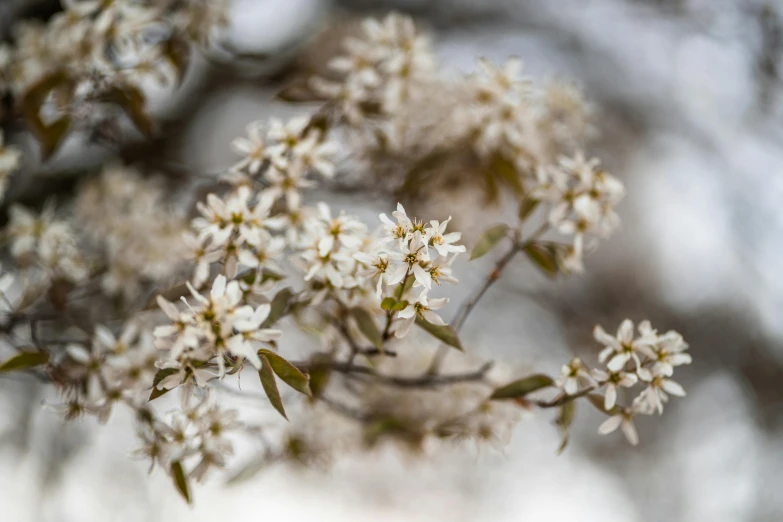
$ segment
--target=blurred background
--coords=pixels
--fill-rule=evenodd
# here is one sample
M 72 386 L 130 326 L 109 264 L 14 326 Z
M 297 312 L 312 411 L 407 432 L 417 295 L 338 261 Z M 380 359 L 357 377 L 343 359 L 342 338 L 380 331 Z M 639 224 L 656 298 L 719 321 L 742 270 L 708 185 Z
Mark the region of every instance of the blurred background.
M 623 228 L 587 259 L 585 275 L 550 282 L 523 266 L 513 266 L 471 317 L 462 339 L 474 352 L 523 368 L 555 373 L 573 352 L 591 360 L 598 353 L 589 333 L 597 322 L 612 332 L 623 318 L 648 319 L 661 330 L 678 329 L 690 345 L 694 363 L 677 371 L 689 397 L 671 404 L 662 418 L 639 420 L 640 446 L 626 446 L 620 435 L 598 436 L 599 414 L 583 409 L 577 417 L 568 450 L 556 457 L 557 430 L 548 412 L 523 417 L 506 448 L 447 448 L 424 460 L 389 449 L 342 458 L 326 469 L 271 468 L 241 484 L 228 487 L 218 479 L 197 488 L 195 508 L 186 507 L 161 473 L 147 479 L 145 464 L 126 458 L 135 443 L 128 419 L 117 413 L 107 428 L 88 421 L 66 424 L 39 406 L 52 392 L 38 382 L 17 378 L 0 378 L 0 519 L 15 522 L 226 520 L 419 520 L 684 521 L 783 521 L 783 345 L 783 211 L 783 1 L 767 0 L 234 0 L 231 4 L 229 37 L 246 62 L 196 58 L 181 89 L 151 99 L 152 111 L 163 123 L 159 139 L 124 147 L 123 158 L 138 162 L 161 157 L 182 171 L 217 172 L 235 161 L 228 145 L 250 120 L 303 113 L 310 108 L 273 101 L 274 94 L 309 60 L 319 59 L 308 42 L 332 22 L 397 10 L 411 14 L 432 33 L 437 54 L 450 71 L 474 71 L 477 55 L 500 61 L 513 54 L 524 59 L 526 73 L 534 79 L 560 78 L 578 82 L 594 105 L 599 134 L 591 153 L 626 184 L 628 195 L 619 207 Z M 14 190 L 21 199 L 68 190 L 74 175 L 109 158 L 108 150 L 65 150 L 46 165 L 26 164 Z M 391 209 L 394 202 L 330 189 L 316 196 L 368 218 Z M 47 16 L 57 8 L 56 1 L 0 0 L 0 36 L 5 37 L 18 16 Z M 450 294 L 455 302 L 478 284 L 493 262 L 488 259 L 468 273 L 464 261 L 454 269 L 463 283 Z M 469 245 L 488 223 L 471 219 L 472 209 L 450 208 Z M 31 138 L 16 134 L 13 140 L 30 151 L 34 145 Z M 337 47 L 340 35 L 327 33 L 320 42 Z

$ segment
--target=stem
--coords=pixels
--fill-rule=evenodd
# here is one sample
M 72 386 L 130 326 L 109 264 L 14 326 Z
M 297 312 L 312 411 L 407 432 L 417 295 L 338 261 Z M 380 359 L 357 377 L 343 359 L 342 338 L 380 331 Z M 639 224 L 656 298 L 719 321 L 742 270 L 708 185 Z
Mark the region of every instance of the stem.
M 492 366 L 490 361 L 472 372 L 449 374 L 451 375 L 424 375 L 416 377 L 404 377 L 380 374 L 374 369 L 364 366 L 360 366 L 347 363 L 335 362 L 328 365 L 332 370 L 353 377 L 363 375 L 381 383 L 403 388 L 427 388 L 459 383 L 481 381 Z M 306 362 L 292 362 L 292 364 L 302 371 L 307 372 L 313 364 Z
M 599 388 L 600 386 L 590 386 L 571 395 L 565 394 L 561 395 L 550 401 L 532 401 L 535 405 L 541 408 L 555 408 L 577 399 L 585 396 Z
M 483 284 L 468 300 L 463 302 L 451 325 L 457 334 L 464 325 L 472 311 L 490 288 L 501 276 L 505 268 L 516 255 L 525 249 L 549 229 L 549 222 L 544 222 L 528 239 L 523 242 L 519 240 L 519 231 L 516 232 L 516 237 L 512 238 L 513 243 L 511 249 L 499 259 Z M 436 374 L 440 366 L 450 350 L 447 346 L 440 345 L 426 373 L 429 374 Z

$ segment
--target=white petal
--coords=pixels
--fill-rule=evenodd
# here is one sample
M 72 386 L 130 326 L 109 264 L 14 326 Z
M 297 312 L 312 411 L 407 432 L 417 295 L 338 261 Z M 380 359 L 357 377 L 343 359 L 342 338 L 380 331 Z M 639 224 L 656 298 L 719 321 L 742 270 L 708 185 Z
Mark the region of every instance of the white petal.
M 602 434 L 608 434 L 614 432 L 621 424 L 624 418 L 620 415 L 616 415 L 611 417 L 602 423 L 598 428 L 598 432 Z

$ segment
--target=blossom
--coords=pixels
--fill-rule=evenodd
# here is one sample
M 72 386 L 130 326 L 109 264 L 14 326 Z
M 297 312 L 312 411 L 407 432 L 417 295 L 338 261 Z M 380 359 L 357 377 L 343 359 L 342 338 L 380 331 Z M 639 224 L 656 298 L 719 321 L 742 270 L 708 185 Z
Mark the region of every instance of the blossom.
M 409 302 L 405 308 L 396 315 L 400 319 L 395 323 L 394 330 L 395 336 L 399 338 L 407 335 L 418 317 L 432 324 L 440 326 L 447 323 L 434 311 L 440 309 L 448 303 L 448 298 L 428 299 L 426 291 L 423 291 L 415 301 Z
M 188 282 L 187 285 L 196 303 L 188 304 L 187 311 L 181 312 L 174 305 L 159 296 L 158 303 L 174 324 L 155 329 L 154 335 L 167 341 L 161 346 L 169 348 L 171 358 L 178 362 L 168 366 L 180 369 L 180 377 L 186 377 L 191 374 L 198 378 L 191 364 L 185 364 L 179 359 L 183 357 L 185 362 L 192 360 L 194 355 L 204 357 L 204 362 L 210 362 L 215 356 L 220 377 L 225 374 L 225 355 L 236 356 L 240 361 L 246 359 L 259 370 L 261 363 L 252 341 L 267 341 L 275 339 L 280 335 L 278 331 L 259 328 L 269 315 L 269 304 L 264 304 L 254 309 L 249 305 L 242 304 L 243 293 L 238 280 L 227 281 L 226 276 L 220 275 L 215 278 L 208 296 L 200 295 Z
M 606 347 L 599 353 L 599 361 L 607 363 L 608 369 L 614 372 L 622 370 L 629 360 L 633 360 L 638 370 L 640 366 L 639 352 L 656 342 L 656 336 L 650 325 L 649 321 L 644 321 L 639 324 L 638 328 L 640 336 L 634 339 L 634 323 L 627 318 L 620 325 L 615 336 L 608 335 L 600 325 L 596 325 L 593 332 L 594 338 Z
M 610 417 L 600 425 L 598 431 L 602 434 L 608 434 L 613 432 L 619 427 L 620 427 L 629 443 L 633 445 L 637 445 L 639 441 L 637 432 L 633 422 L 633 410 L 626 409 L 621 412 Z
M 667 393 L 679 397 L 684 397 L 686 393 L 683 387 L 678 383 L 668 378 L 661 376 L 654 376 L 647 382 L 647 386 L 635 400 L 634 403 L 639 411 L 646 414 L 650 414 L 654 411 L 657 411 L 659 415 L 663 413 L 663 404 L 668 401 L 668 397 Z
M 412 273 L 417 283 L 431 290 L 432 278 L 430 273 L 426 271 L 424 267 L 430 262 L 427 245 L 421 233 L 417 230 L 413 235 L 409 243 L 405 242 L 400 244 L 400 251 L 390 253 L 390 259 L 401 264 L 389 279 L 389 284 L 396 284 L 405 280 L 408 275 Z
M 593 369 L 591 373 L 592 377 L 600 383 L 605 383 L 606 387 L 604 407 L 607 411 L 612 409 L 615 406 L 617 398 L 617 387 L 620 386 L 627 388 L 633 387 L 638 381 L 637 375 L 633 373 L 627 373 L 622 371 L 612 372 L 608 372 L 598 369 Z
M 379 217 L 382 222 L 389 241 L 394 240 L 398 240 L 400 241 L 408 239 L 413 232 L 413 223 L 407 215 L 404 208 L 401 203 L 397 203 L 397 210 L 392 213 L 392 216 L 396 219 L 396 223 L 390 219 L 382 212 Z
M 246 168 L 250 174 L 257 174 L 261 168 L 262 164 L 267 160 L 265 136 L 262 133 L 264 127 L 262 122 L 258 121 L 254 121 L 246 126 L 247 137 L 240 137 L 236 138 L 231 142 L 231 146 L 234 152 L 244 157 L 239 162 L 232 166 L 232 170 L 241 170 Z
M 451 217 L 442 222 L 435 220 L 430 222 L 431 227 L 427 231 L 425 235 L 429 242 L 441 256 L 446 256 L 450 253 L 466 252 L 466 247 L 463 245 L 456 245 L 452 244 L 461 239 L 461 233 L 455 232 L 444 234 Z
M 557 381 L 557 386 L 563 389 L 567 394 L 571 395 L 575 394 L 579 390 L 580 380 L 589 382 L 591 385 L 595 382 L 584 363 L 578 358 L 574 358 L 568 365 L 562 365 L 561 374 Z

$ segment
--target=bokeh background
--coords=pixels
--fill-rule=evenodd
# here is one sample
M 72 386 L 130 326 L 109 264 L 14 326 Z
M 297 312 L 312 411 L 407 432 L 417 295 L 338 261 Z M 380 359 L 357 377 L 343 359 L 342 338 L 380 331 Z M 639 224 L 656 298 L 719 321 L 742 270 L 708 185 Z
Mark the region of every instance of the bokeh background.
M 511 55 L 521 56 L 533 79 L 561 78 L 579 82 L 595 106 L 599 135 L 591 152 L 627 184 L 628 196 L 619 206 L 623 229 L 588 258 L 585 275 L 551 283 L 524 266 L 513 266 L 470 319 L 462 339 L 474 352 L 523 368 L 554 372 L 574 353 L 590 358 L 597 353 L 589 333 L 597 322 L 612 330 L 625 317 L 680 331 L 689 342 L 695 363 L 677 371 L 689 397 L 671 403 L 663 417 L 638 421 L 641 445 L 631 449 L 617 433 L 606 438 L 595 433 L 600 420 L 597 413 L 580 410 L 567 452 L 555 456 L 558 437 L 551 414 L 526 415 L 517 427 L 508 446 L 446 448 L 423 460 L 387 448 L 368 455 L 346 455 L 324 470 L 271 467 L 245 483 L 229 486 L 217 479 L 197 489 L 195 508 L 186 507 L 161 473 L 147 478 L 145 464 L 126 458 L 136 442 L 128 418 L 118 413 L 105 428 L 88 421 L 66 425 L 39 404 L 53 396 L 43 384 L 20 378 L 0 378 L 0 520 L 11 522 L 337 520 L 562 521 L 783 521 L 783 274 L 783 2 L 775 0 L 233 0 L 229 38 L 254 58 L 242 63 L 196 59 L 181 90 L 161 93 L 151 100 L 153 112 L 164 122 L 160 138 L 124 149 L 124 159 L 143 162 L 152 157 L 164 158 L 182 172 L 217 172 L 234 160 L 228 144 L 250 120 L 308 111 L 272 100 L 276 91 L 308 60 L 317 60 L 307 43 L 329 23 L 395 10 L 409 13 L 432 32 L 438 55 L 450 70 L 472 72 L 477 55 L 500 61 Z M 28 165 L 13 190 L 24 199 L 68 190 L 80 170 L 107 160 L 108 150 L 67 150 L 49 165 Z M 390 200 L 331 189 L 316 196 L 366 217 L 391 209 Z M 56 7 L 56 1 L 0 0 L 0 36 L 5 36 L 18 16 L 45 16 Z M 469 243 L 487 223 L 473 217 L 480 209 L 462 206 L 451 211 Z M 450 294 L 456 301 L 478 283 L 492 261 L 487 259 L 476 268 L 455 267 L 463 283 Z M 34 144 L 22 134 L 13 139 L 29 150 Z M 337 34 L 324 40 L 338 46 Z

